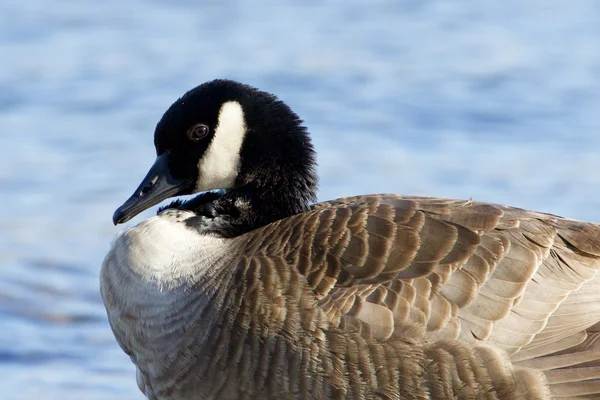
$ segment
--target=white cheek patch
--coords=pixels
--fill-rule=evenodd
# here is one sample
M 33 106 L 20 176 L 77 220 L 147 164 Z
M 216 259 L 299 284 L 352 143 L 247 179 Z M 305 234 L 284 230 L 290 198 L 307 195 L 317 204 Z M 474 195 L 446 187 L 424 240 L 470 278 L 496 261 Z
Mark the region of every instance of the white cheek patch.
M 240 104 L 235 101 L 230 101 L 223 104 L 219 112 L 218 123 L 214 133 L 214 137 L 204 155 L 199 161 L 198 165 L 199 177 L 195 187 L 197 192 L 215 189 L 227 189 L 233 187 L 234 182 L 239 170 L 240 158 L 240 151 L 247 129 L 243 110 Z

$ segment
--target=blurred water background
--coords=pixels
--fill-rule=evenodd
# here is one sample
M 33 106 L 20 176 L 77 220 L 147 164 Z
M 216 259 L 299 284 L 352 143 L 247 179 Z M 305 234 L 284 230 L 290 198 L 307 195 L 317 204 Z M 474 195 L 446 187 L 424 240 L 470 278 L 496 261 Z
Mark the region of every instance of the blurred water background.
M 360 1 L 183 1 L 0 0 L 0 399 L 142 399 L 135 384 L 134 367 L 113 339 L 98 291 L 98 275 L 101 261 L 118 229 L 111 225 L 112 211 L 132 193 L 154 158 L 152 132 L 163 111 L 179 96 L 198 83 L 218 77 L 235 78 L 279 95 L 306 120 L 319 153 L 322 199 L 376 192 L 390 192 L 474 199 L 508 204 L 582 219 L 600 221 L 600 1 L 520 0 L 465 2 L 456 0 Z

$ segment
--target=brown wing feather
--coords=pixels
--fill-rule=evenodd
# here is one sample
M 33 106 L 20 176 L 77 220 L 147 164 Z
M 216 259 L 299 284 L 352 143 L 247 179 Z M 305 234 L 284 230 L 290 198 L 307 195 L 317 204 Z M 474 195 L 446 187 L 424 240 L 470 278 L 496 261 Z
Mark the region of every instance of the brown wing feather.
M 265 228 L 260 241 L 248 246 L 268 255 L 281 255 L 292 264 L 296 264 L 315 294 L 318 306 L 325 312 L 330 323 L 343 329 L 352 329 L 382 342 L 404 331 L 409 326 L 419 326 L 425 330 L 425 340 L 432 344 L 431 357 L 442 357 L 439 352 L 444 341 L 457 339 L 468 344 L 504 350 L 522 367 L 546 365 L 544 369 L 552 371 L 550 382 L 562 382 L 552 391 L 562 395 L 600 393 L 600 388 L 590 383 L 587 377 L 599 378 L 600 370 L 593 366 L 578 373 L 569 372 L 564 377 L 549 354 L 561 351 L 571 357 L 574 365 L 585 363 L 593 356 L 577 348 L 590 335 L 585 331 L 600 320 L 600 281 L 597 272 L 600 267 L 600 228 L 596 225 L 503 206 L 466 201 L 392 195 L 373 195 L 345 198 L 315 205 L 310 212 L 284 220 Z M 563 381 L 580 383 L 577 379 L 585 381 L 584 389 L 575 390 Z M 526 382 L 533 379 L 525 369 L 514 375 Z

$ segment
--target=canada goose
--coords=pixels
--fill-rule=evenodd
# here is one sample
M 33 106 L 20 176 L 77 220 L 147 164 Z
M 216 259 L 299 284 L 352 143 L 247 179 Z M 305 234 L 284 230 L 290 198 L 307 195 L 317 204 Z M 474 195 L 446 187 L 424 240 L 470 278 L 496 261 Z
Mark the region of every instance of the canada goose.
M 154 130 L 157 159 L 135 193 L 113 214 L 116 225 L 169 197 L 204 192 L 186 202 L 176 201 L 118 237 L 104 260 L 101 273 L 101 292 L 115 338 L 137 367 L 137 383 L 149 399 L 503 399 L 600 399 L 600 226 L 506 206 L 469 201 L 394 195 L 364 195 L 315 204 L 316 192 L 315 156 L 309 137 L 298 116 L 274 96 L 234 81 L 216 80 L 193 88 L 168 109 Z

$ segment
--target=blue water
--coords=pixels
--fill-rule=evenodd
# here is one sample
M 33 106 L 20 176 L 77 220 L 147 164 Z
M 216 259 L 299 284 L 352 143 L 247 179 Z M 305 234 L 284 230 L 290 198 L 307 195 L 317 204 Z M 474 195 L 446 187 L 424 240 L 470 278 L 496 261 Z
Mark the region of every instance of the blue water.
M 0 0 L 0 399 L 140 399 L 132 365 L 112 337 L 98 291 L 98 275 L 101 261 L 118 229 L 111 225 L 112 212 L 135 188 L 153 159 L 152 131 L 163 111 L 187 89 L 215 77 L 234 78 L 278 94 L 307 121 L 319 153 L 322 199 L 372 192 L 391 192 L 466 198 L 503 203 L 600 222 L 600 5 L 597 1 L 521 0 L 465 2 L 456 0 L 430 1 L 292 1 L 285 4 L 274 1 L 81 1 Z

